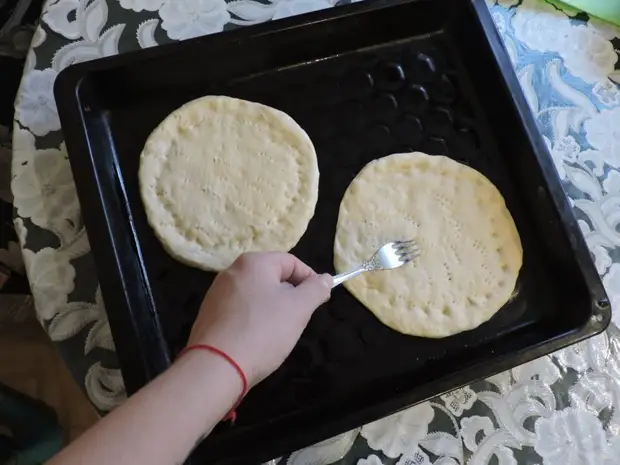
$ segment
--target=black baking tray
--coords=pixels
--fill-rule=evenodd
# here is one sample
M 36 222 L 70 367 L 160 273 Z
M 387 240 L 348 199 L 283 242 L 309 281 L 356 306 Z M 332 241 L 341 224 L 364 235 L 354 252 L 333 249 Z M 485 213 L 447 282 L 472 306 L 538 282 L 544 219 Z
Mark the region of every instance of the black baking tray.
M 333 243 L 339 203 L 348 184 L 368 161 L 391 153 L 416 150 L 446 155 L 475 168 L 491 179 L 503 194 L 520 233 L 525 255 L 514 298 L 492 319 L 475 330 L 438 340 L 404 336 L 384 326 L 342 287 L 334 290 L 331 300 L 318 311 L 282 368 L 251 392 L 240 408 L 236 426 L 221 426 L 193 453 L 204 463 L 258 463 L 376 419 L 433 396 L 548 353 L 602 331 L 611 319 L 609 303 L 550 158 L 483 0 L 417 0 L 358 4 L 72 66 L 58 76 L 55 93 L 71 163 L 126 386 L 131 393 L 165 369 L 182 347 L 203 296 L 214 275 L 180 264 L 167 255 L 148 225 L 139 196 L 137 175 L 140 152 L 148 135 L 165 116 L 185 102 L 209 94 L 227 95 L 264 103 L 289 113 L 307 131 L 316 146 L 321 174 L 317 210 L 303 238 L 292 252 L 320 272 L 333 272 Z

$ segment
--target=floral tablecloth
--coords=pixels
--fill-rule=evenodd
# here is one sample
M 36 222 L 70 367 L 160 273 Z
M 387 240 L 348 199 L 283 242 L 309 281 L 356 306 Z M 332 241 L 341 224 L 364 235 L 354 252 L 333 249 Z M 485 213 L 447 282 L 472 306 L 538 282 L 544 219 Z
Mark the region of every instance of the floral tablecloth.
M 13 138 L 12 189 L 17 214 L 15 223 L 40 321 L 60 347 L 76 377 L 83 383 L 93 404 L 105 411 L 123 402 L 125 395 L 68 160 L 52 91 L 55 78 L 62 69 L 77 62 L 245 26 L 347 3 L 339 0 L 49 0 L 45 6 L 28 55 L 25 72 L 17 98 Z M 620 312 L 614 312 L 614 321 L 605 334 L 425 403 L 281 459 L 293 465 L 325 464 L 340 460 L 361 465 L 388 463 L 419 465 L 493 464 L 604 465 L 620 464 Z M 575 11 L 556 7 L 541 0 L 488 0 L 489 7 L 507 48 L 530 105 L 545 138 L 615 309 L 620 309 L 620 99 L 618 59 L 620 29 Z

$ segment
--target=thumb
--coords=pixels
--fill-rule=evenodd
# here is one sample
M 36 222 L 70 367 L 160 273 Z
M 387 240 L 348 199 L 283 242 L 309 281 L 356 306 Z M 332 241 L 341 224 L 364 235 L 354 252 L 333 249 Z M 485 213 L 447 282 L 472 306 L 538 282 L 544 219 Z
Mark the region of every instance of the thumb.
M 330 296 L 333 279 L 329 274 L 323 274 L 321 275 L 312 275 L 299 284 L 293 291 L 296 298 L 303 302 L 304 307 L 310 307 L 312 311 L 320 305 L 328 300 Z

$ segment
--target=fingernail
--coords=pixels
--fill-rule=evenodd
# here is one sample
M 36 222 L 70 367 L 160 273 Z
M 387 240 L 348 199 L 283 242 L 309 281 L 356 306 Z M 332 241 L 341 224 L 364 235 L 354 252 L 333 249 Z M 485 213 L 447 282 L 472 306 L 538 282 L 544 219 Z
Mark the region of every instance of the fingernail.
M 326 273 L 321 275 L 320 278 L 324 285 L 329 289 L 331 289 L 333 284 L 333 277 L 329 274 Z

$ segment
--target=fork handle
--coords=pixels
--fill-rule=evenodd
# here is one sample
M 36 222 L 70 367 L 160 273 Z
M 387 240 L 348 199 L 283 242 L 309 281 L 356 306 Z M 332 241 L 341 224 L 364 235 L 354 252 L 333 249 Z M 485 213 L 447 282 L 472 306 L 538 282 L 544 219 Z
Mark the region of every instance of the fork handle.
M 334 276 L 333 278 L 333 282 L 332 289 L 345 281 L 346 281 L 362 273 L 367 270 L 362 266 L 358 267 L 358 268 L 351 271 L 339 274 Z

